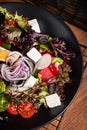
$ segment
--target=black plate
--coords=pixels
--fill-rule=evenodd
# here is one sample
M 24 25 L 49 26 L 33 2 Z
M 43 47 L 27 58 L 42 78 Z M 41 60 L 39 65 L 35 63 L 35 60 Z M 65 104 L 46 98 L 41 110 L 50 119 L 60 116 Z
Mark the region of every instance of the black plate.
M 0 6 L 7 8 L 7 10 L 13 13 L 15 13 L 15 11 L 19 12 L 17 13 L 28 17 L 31 19 L 32 19 L 36 18 L 38 21 L 40 26 L 41 32 L 48 34 L 52 36 L 56 36 L 60 38 L 64 38 L 67 41 L 71 48 L 72 49 L 74 50 L 76 54 L 76 58 L 75 59 L 71 61 L 72 72 L 71 76 L 72 80 L 72 83 L 69 85 L 65 87 L 65 91 L 67 99 L 66 101 L 61 104 L 61 106 L 51 109 L 47 109 L 43 107 L 42 106 L 38 113 L 33 116 L 32 118 L 28 119 L 24 119 L 19 116 L 13 116 L 6 113 L 1 113 L 0 116 L 0 129 L 13 130 L 26 130 L 35 129 L 51 121 L 61 114 L 69 105 L 74 97 L 75 97 L 77 91 L 80 85 L 80 83 L 82 76 L 82 70 L 83 66 L 82 61 L 82 57 L 79 45 L 73 33 L 72 32 L 59 17 L 39 7 L 31 5 L 32 4 L 18 3 L 3 3 L 5 4 L 1 4 Z

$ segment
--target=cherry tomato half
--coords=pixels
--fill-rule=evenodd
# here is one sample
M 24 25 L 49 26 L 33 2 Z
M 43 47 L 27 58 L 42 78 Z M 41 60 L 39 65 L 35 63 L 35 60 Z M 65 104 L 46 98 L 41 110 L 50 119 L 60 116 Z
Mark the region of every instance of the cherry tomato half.
M 33 116 L 36 111 L 35 106 L 27 101 L 24 101 L 18 104 L 18 113 L 24 118 L 29 118 Z
M 10 114 L 17 115 L 18 113 L 17 108 L 17 104 L 11 103 L 7 109 L 7 110 Z
M 10 25 L 14 27 L 17 27 L 17 25 L 16 21 L 14 21 L 11 19 L 5 19 L 5 23 Z

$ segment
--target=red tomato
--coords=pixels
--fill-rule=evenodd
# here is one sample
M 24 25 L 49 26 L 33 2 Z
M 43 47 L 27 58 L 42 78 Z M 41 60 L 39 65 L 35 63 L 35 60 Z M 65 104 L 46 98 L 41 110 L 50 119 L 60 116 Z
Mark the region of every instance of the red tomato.
M 59 72 L 55 65 L 53 64 L 52 63 L 49 67 L 51 71 L 52 71 L 55 76 L 57 76 Z
M 17 104 L 11 103 L 9 107 L 8 106 L 7 110 L 10 114 L 17 115 L 18 113 L 17 108 Z
M 17 22 L 16 22 L 11 19 L 5 19 L 5 23 L 10 25 L 14 27 L 17 27 Z
M 55 76 L 52 72 L 48 66 L 47 68 L 40 70 L 39 73 L 41 76 L 42 80 L 46 82 L 51 78 L 55 77 Z
M 33 116 L 36 111 L 35 106 L 27 101 L 24 101 L 18 104 L 18 113 L 24 118 L 29 118 Z

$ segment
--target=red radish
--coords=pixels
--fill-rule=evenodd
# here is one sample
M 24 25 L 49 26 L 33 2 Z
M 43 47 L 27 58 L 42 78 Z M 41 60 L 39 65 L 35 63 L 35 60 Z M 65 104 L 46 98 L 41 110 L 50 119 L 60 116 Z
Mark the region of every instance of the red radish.
M 52 56 L 49 54 L 47 53 L 43 55 L 38 62 L 36 66 L 38 70 L 39 68 L 39 70 L 47 68 L 51 63 L 52 61 Z
M 61 63 L 58 62 L 54 63 L 54 64 L 57 69 L 57 71 L 60 64 Z
M 54 55 L 50 52 L 46 51 L 42 52 L 39 52 L 43 55 L 46 54 L 50 54 L 52 56 Z

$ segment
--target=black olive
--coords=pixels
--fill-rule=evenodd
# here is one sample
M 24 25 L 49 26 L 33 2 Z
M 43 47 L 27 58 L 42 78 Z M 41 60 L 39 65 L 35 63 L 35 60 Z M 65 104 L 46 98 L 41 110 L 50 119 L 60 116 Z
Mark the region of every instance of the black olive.
M 48 90 L 50 94 L 53 94 L 55 92 L 56 88 L 56 84 L 53 83 L 48 85 Z
M 39 38 L 39 42 L 43 43 L 47 43 L 48 41 L 48 36 L 46 35 L 47 36 L 42 36 Z

